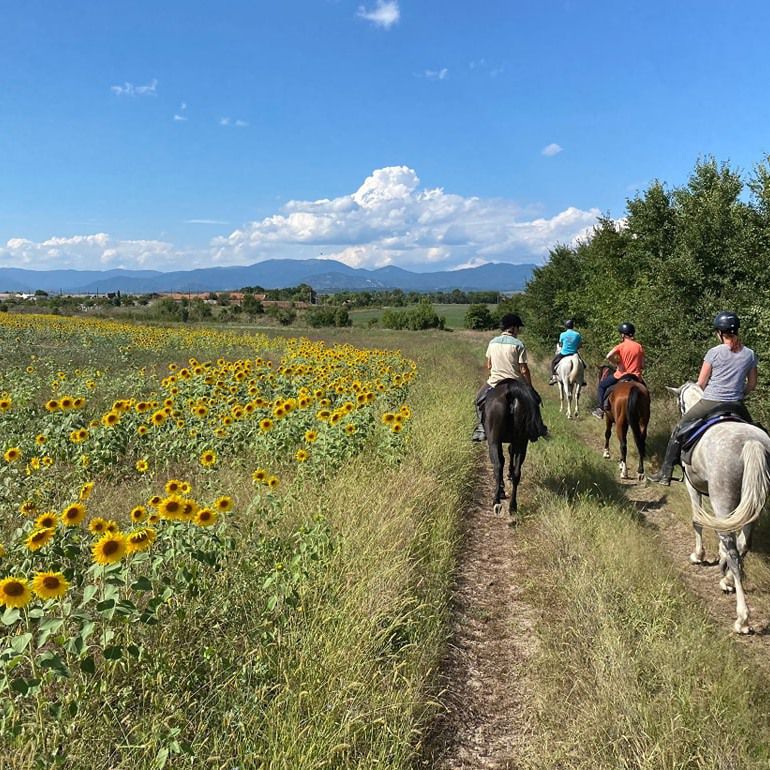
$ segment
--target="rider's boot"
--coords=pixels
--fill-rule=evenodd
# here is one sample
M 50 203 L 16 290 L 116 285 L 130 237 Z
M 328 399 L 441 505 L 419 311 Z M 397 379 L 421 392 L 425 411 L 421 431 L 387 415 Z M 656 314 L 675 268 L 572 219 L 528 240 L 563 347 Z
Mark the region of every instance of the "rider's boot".
M 603 410 L 601 407 L 597 407 L 591 412 L 592 416 L 596 417 L 598 419 L 603 420 L 605 415 Z
M 675 434 L 671 436 L 667 446 L 664 459 L 658 472 L 646 476 L 647 480 L 655 482 L 666 486 L 670 485 L 673 473 L 674 466 L 680 462 L 681 448 L 681 439 Z
M 478 400 L 475 405 L 477 420 L 477 425 L 472 434 L 472 441 L 478 441 L 478 442 L 486 440 L 486 436 L 483 421 L 484 421 L 483 402 L 479 403 Z

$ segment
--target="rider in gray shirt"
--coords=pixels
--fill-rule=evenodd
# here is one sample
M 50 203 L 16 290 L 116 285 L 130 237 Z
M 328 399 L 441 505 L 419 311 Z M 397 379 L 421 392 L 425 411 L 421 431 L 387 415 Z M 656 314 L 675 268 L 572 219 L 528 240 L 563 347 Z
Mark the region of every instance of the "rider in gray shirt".
M 750 423 L 752 419 L 743 401 L 744 397 L 756 388 L 757 380 L 757 358 L 753 350 L 743 345 L 738 336 L 740 321 L 735 312 L 723 311 L 714 318 L 714 327 L 721 344 L 710 349 L 705 355 L 697 383 L 703 389 L 703 398 L 695 404 L 684 414 L 672 433 L 661 468 L 656 474 L 649 475 L 647 479 L 669 486 L 672 476 L 673 466 L 679 462 L 683 429 L 690 427 L 717 407 L 724 406 Z

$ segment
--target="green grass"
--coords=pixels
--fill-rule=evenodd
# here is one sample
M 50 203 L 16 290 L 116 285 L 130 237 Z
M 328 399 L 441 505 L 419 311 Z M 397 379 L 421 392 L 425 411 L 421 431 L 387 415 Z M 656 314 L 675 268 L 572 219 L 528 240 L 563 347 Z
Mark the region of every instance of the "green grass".
M 460 329 L 464 328 L 464 319 L 470 305 L 464 304 L 434 304 L 433 306 L 436 313 L 446 318 L 446 328 L 455 329 Z M 365 308 L 350 311 L 350 316 L 355 327 L 366 328 L 371 319 L 380 319 L 385 308 Z M 496 305 L 489 305 L 490 310 L 494 310 Z

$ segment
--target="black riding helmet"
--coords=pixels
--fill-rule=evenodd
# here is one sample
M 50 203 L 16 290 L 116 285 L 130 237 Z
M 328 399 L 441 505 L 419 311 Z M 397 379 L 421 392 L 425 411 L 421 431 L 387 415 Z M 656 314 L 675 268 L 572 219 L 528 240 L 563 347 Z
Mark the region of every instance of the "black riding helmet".
M 568 319 L 564 321 L 564 327 L 567 329 L 573 329 L 574 327 L 574 320 L 570 319 Z
M 514 313 L 504 314 L 500 320 L 500 330 L 505 331 L 515 327 L 522 328 L 524 324 L 520 316 Z
M 733 334 L 737 334 L 740 326 L 740 321 L 737 315 L 731 311 L 721 311 L 714 317 L 713 325 L 715 329 L 721 332 Z
M 623 335 L 634 337 L 635 335 L 635 327 L 632 323 L 628 322 L 622 322 L 618 327 L 618 332 Z

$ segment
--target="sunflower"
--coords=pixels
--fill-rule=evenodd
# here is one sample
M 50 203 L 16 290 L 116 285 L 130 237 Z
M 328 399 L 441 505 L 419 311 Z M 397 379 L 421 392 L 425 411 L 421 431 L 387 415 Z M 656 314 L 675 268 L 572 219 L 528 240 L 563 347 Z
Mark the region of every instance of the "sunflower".
M 295 454 L 296 461 L 301 463 L 306 461 L 309 457 L 309 452 L 304 449 L 299 449 Z
M 403 429 L 403 424 L 399 422 L 394 422 L 390 430 L 394 433 L 400 433 Z
M 357 429 L 355 425 L 351 423 L 350 423 L 345 426 L 344 430 L 347 435 L 352 435 L 356 433 Z
M 79 497 L 81 501 L 87 500 L 90 496 L 93 491 L 95 485 L 93 481 L 91 481 L 83 484 L 80 490 Z
M 329 421 L 330 425 L 335 425 L 340 422 L 343 416 L 340 412 L 336 411 L 331 414 Z
M 169 497 L 162 499 L 158 506 L 158 512 L 163 518 L 170 519 L 178 519 L 182 513 L 184 502 L 183 498 L 177 495 L 170 495 Z
M 159 410 L 154 412 L 151 418 L 150 418 L 153 425 L 157 426 L 161 426 L 167 421 L 167 415 L 163 410 Z
M 151 524 L 157 524 L 161 519 L 160 515 L 157 512 L 153 512 L 149 514 L 147 521 Z
M 273 489 L 278 487 L 280 483 L 279 477 L 273 475 L 268 478 L 266 483 L 269 488 Z
M 130 512 L 130 518 L 132 523 L 136 524 L 140 523 L 146 519 L 147 515 L 147 511 L 145 507 L 141 505 L 136 505 Z
M 266 417 L 260 420 L 259 425 L 260 429 L 264 432 L 270 431 L 273 427 L 273 421 L 269 418 Z
M 111 428 L 118 424 L 121 420 L 121 413 L 117 411 L 110 411 L 103 415 L 101 419 L 101 424 L 108 428 Z
M 317 440 L 318 436 L 317 431 L 313 430 L 309 430 L 305 432 L 305 441 L 312 444 Z
M 211 450 L 205 450 L 200 456 L 199 460 L 201 465 L 205 467 L 211 467 L 215 465 L 217 461 L 217 455 L 215 451 Z
M 55 529 L 58 524 L 58 516 L 56 512 L 51 511 L 43 513 L 36 518 L 35 525 L 35 529 Z
M 148 550 L 154 541 L 156 536 L 155 530 L 148 528 L 143 528 L 130 533 L 127 537 L 127 550 L 129 554 Z
M 11 447 L 6 450 L 4 454 L 4 458 L 7 463 L 12 463 L 17 461 L 22 458 L 22 453 L 19 447 Z
M 0 544 L 0 558 L 3 558 L 6 554 L 6 550 L 4 545 L 2 544 Z
M 146 459 L 139 459 L 135 464 L 135 468 L 137 472 L 142 473 L 148 472 L 149 464 Z
M 58 401 L 54 399 L 46 401 L 45 407 L 46 411 L 51 412 L 51 413 L 59 410 L 60 406 Z
M 146 425 L 139 425 L 137 428 L 137 434 L 141 436 L 143 436 L 147 434 L 148 433 L 148 429 Z
M 37 572 L 32 581 L 32 589 L 37 596 L 43 599 L 59 598 L 65 594 L 69 588 L 70 584 L 61 572 Z
M 73 408 L 78 409 L 82 409 L 85 405 L 87 400 L 83 397 L 78 397 L 74 399 L 73 404 Z
M 389 425 L 394 422 L 395 418 L 395 414 L 389 412 L 385 412 L 381 418 L 382 424 Z
M 320 410 L 316 414 L 316 418 L 320 421 L 324 422 L 328 421 L 331 415 L 331 411 L 325 408 Z
M 33 530 L 26 540 L 25 545 L 29 551 L 37 551 L 49 543 L 53 538 L 56 531 L 52 528 L 51 528 Z
M 190 494 L 192 490 L 192 486 L 190 482 L 186 481 L 182 481 L 181 483 L 180 490 L 183 494 Z
M 86 506 L 79 502 L 77 503 L 72 503 L 65 507 L 60 516 L 62 523 L 66 526 L 71 527 L 79 525 L 85 517 L 86 513 Z
M 222 512 L 227 512 L 232 509 L 234 504 L 232 498 L 228 496 L 220 496 L 215 502 L 213 506 L 217 511 Z
M 179 493 L 182 489 L 183 481 L 176 479 L 169 479 L 165 485 L 165 491 L 170 495 Z
M 36 445 L 41 446 L 45 445 L 47 442 L 47 437 L 43 434 L 40 434 L 36 435 L 35 440 Z
M 254 482 L 260 483 L 264 482 L 268 475 L 266 470 L 262 468 L 258 468 L 252 472 L 252 478 Z
M 151 507 L 157 508 L 162 501 L 162 497 L 159 495 L 154 495 L 147 501 L 147 505 Z
M 200 508 L 194 518 L 194 523 L 198 526 L 205 527 L 214 525 L 217 521 L 218 517 L 218 512 L 209 508 Z
M 0 604 L 4 604 L 7 607 L 24 607 L 32 600 L 32 593 L 29 587 L 27 580 L 23 578 L 8 577 L 0 581 Z
M 101 517 L 95 517 L 89 522 L 88 527 L 89 531 L 94 534 L 104 534 L 107 530 L 108 521 Z
M 116 521 L 112 520 L 107 520 L 105 527 L 105 532 L 113 534 L 120 533 L 120 527 Z
M 119 561 L 126 555 L 127 549 L 127 544 L 125 536 L 120 533 L 110 533 L 108 532 L 95 543 L 92 547 L 92 552 L 94 561 L 99 564 L 104 565 L 115 563 Z
M 2 396 L 4 397 L 0 397 L 0 412 L 4 412 L 8 411 L 11 407 L 12 403 L 11 398 L 6 396 Z
M 36 506 L 33 500 L 25 500 L 19 505 L 19 510 L 20 514 L 27 516 L 33 514 L 36 510 Z

